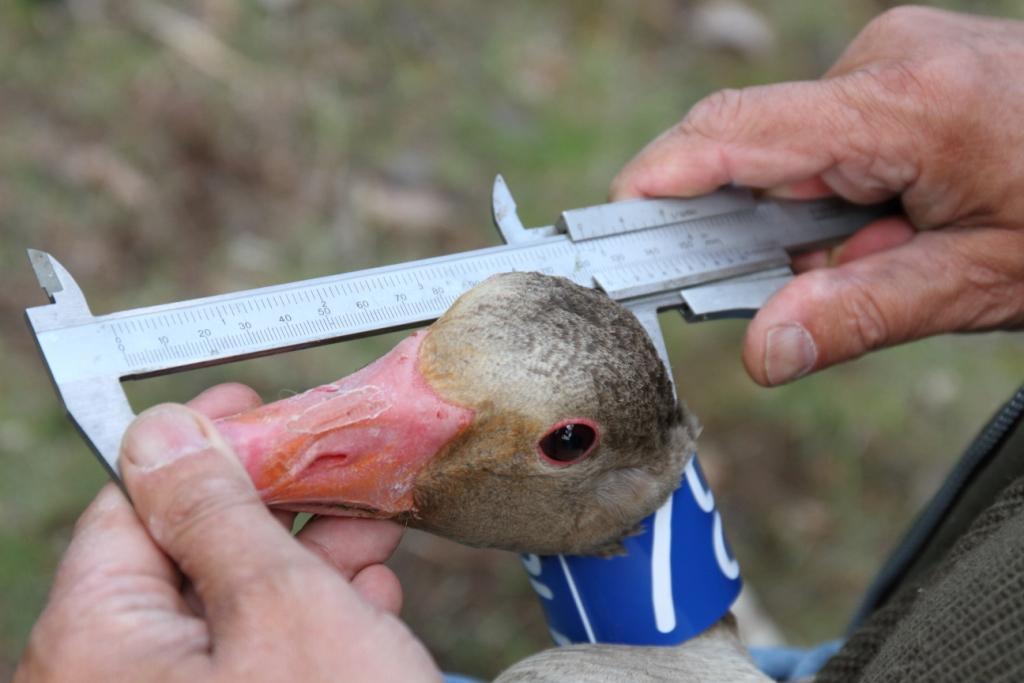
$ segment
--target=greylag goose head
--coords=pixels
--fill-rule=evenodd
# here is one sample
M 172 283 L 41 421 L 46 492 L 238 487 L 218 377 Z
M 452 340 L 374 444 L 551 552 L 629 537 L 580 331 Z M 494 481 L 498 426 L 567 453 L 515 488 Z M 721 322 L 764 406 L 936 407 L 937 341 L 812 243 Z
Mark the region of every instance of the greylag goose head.
M 563 279 L 528 273 L 512 273 L 492 277 L 461 296 L 430 328 L 413 334 L 376 362 L 339 381 L 218 421 L 218 428 L 237 451 L 265 502 L 274 507 L 296 511 L 392 518 L 464 543 L 530 553 L 609 553 L 676 489 L 696 435 L 696 421 L 677 403 L 667 373 L 643 327 L 630 312 L 601 293 Z

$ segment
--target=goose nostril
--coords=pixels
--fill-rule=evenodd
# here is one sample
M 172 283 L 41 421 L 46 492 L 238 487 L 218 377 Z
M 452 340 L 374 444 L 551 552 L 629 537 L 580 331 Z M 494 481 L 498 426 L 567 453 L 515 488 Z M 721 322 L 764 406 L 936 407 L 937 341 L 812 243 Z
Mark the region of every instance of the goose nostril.
M 350 456 L 346 453 L 330 453 L 332 454 L 319 455 L 306 469 L 304 473 L 306 475 L 329 471 L 338 467 L 345 467 Z

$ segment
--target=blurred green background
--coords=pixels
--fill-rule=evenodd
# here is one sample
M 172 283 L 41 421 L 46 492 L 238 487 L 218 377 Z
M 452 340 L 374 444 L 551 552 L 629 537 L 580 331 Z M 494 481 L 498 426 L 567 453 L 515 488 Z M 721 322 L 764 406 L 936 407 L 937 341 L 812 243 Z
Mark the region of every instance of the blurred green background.
M 318 3 L 304 0 L 64 1 L 3 0 L 0 14 L 0 382 L 0 678 L 12 671 L 76 517 L 105 477 L 62 413 L 21 318 L 21 308 L 45 302 L 23 252 L 28 245 L 52 252 L 71 270 L 98 313 L 496 244 L 489 217 L 489 189 L 495 172 L 505 174 L 527 225 L 549 224 L 562 209 L 600 202 L 615 171 L 638 149 L 714 88 L 818 76 L 862 26 L 889 3 L 868 0 L 569 2 L 476 3 L 467 1 Z M 995 334 L 944 338 L 893 349 L 778 390 L 760 390 L 747 379 L 738 360 L 743 323 L 686 326 L 673 314 L 664 320 L 681 393 L 706 424 L 700 447 L 746 576 L 792 643 L 836 635 L 882 557 L 981 423 L 1024 377 L 1022 335 Z M 405 616 L 445 668 L 486 676 L 548 643 L 547 632 L 517 559 L 504 553 L 472 550 L 411 532 L 393 562 L 408 591 Z M 213 382 L 247 381 L 269 399 L 333 379 L 374 359 L 395 341 L 390 336 L 133 384 L 129 392 L 137 409 L 161 400 L 185 400 Z M 1024 1 L 943 3 L 964 10 L 1021 17 Z

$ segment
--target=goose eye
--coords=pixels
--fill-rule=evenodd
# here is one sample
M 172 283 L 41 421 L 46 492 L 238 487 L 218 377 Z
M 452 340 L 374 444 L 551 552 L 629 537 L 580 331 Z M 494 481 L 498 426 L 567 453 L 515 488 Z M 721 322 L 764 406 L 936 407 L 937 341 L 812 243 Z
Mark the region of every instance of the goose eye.
M 597 441 L 597 432 L 593 426 L 577 421 L 559 424 L 538 442 L 538 448 L 542 455 L 555 464 L 564 465 L 580 461 L 590 454 Z

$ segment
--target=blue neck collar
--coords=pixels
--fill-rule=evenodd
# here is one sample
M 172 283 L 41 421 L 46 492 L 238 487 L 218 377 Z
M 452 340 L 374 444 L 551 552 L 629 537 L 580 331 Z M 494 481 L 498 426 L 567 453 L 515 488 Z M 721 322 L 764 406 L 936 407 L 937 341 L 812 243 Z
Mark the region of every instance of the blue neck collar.
M 534 590 L 538 594 L 556 644 L 609 643 L 640 645 L 676 645 L 699 634 L 725 616 L 740 591 L 739 567 L 725 539 L 720 515 L 694 454 L 687 465 L 680 486 L 658 511 L 642 521 L 642 533 L 624 539 L 625 555 L 608 558 L 564 555 L 544 556 L 526 555 L 522 558 Z

